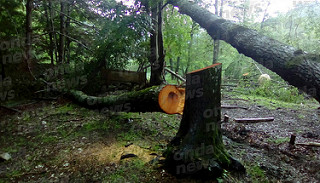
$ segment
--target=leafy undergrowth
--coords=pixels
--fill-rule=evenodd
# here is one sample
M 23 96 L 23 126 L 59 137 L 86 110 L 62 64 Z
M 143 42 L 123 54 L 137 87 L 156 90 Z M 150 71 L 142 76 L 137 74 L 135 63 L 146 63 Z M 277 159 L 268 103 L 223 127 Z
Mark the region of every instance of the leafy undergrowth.
M 9 153 L 12 157 L 10 161 L 0 162 L 0 182 L 151 182 L 202 182 L 198 180 L 186 179 L 179 179 L 167 173 L 158 162 L 170 139 L 176 134 L 181 119 L 181 115 L 169 115 L 162 113 L 125 113 L 101 114 L 96 111 L 83 108 L 63 99 L 52 102 L 36 102 L 29 105 L 20 105 L 16 108 L 24 112 L 20 114 L 11 114 L 7 111 L 2 112 L 1 119 L 0 151 Z M 318 110 L 310 105 L 299 109 L 283 108 L 276 103 L 274 108 L 266 107 L 249 98 L 245 100 L 235 99 L 234 96 L 224 95 L 223 104 L 244 106 L 249 109 L 223 109 L 222 113 L 227 113 L 230 117 L 230 122 L 222 124 L 222 129 L 225 136 L 224 141 L 229 152 L 243 163 L 247 170 L 247 174 L 241 177 L 225 170 L 223 177 L 211 182 L 275 182 L 279 181 L 296 182 L 315 182 L 320 179 L 320 174 L 317 168 L 320 164 L 319 155 L 319 148 L 298 146 L 291 148 L 287 145 L 291 133 L 297 134 L 297 142 L 320 142 Z M 274 122 L 250 124 L 237 124 L 231 120 L 236 117 L 264 117 L 271 116 L 276 117 Z M 135 157 L 120 159 L 125 155 L 134 155 Z

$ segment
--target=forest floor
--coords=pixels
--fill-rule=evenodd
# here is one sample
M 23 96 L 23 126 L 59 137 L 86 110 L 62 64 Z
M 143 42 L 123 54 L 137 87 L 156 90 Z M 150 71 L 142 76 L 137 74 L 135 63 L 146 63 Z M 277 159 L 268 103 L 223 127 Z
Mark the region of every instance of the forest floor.
M 68 100 L 62 98 L 56 101 L 39 101 L 23 105 L 19 103 L 12 107 L 23 112 L 19 114 L 1 108 L 0 122 L 0 153 L 5 152 L 10 154 L 12 158 L 7 161 L 0 162 L 0 182 L 116 182 L 202 182 L 188 178 L 178 179 L 171 175 L 157 163 L 171 138 L 176 134 L 180 123 L 181 115 L 169 115 L 162 113 L 119 113 L 107 115 L 81 107 Z M 288 143 L 292 133 L 297 135 L 296 143 L 311 142 L 320 142 L 320 128 L 318 104 L 311 102 L 307 104 L 292 104 L 275 101 L 267 98 L 238 96 L 224 93 L 222 104 L 246 107 L 248 109 L 222 109 L 222 114 L 228 114 L 230 121 L 221 125 L 224 136 L 224 142 L 228 152 L 245 166 L 247 171 L 246 175 L 240 176 L 226 170 L 221 178 L 212 182 L 320 182 L 320 147 L 298 146 L 290 147 Z M 274 117 L 275 121 L 247 124 L 234 123 L 233 119 L 242 117 Z M 136 157 L 121 159 L 123 155 L 132 155 L 133 153 Z

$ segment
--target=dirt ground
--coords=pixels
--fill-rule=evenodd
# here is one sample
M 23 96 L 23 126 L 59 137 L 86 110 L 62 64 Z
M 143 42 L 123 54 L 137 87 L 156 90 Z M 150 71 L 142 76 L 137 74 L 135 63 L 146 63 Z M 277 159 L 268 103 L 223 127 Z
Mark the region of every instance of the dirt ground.
M 56 101 L 25 101 L 12 107 L 22 112 L 18 113 L 5 109 L 1 109 L 0 138 L 0 154 L 4 152 L 11 154 L 11 160 L 0 162 L 0 183 L 5 182 L 202 182 L 194 179 L 179 179 L 169 174 L 157 163 L 167 144 L 177 131 L 181 117 L 180 115 L 169 115 L 162 113 L 120 113 L 107 115 L 80 107 L 65 99 L 60 99 Z M 320 142 L 319 111 L 316 104 L 304 105 L 297 104 L 289 108 L 278 106 L 271 101 L 269 105 L 262 105 L 258 99 L 240 99 L 225 95 L 222 102 L 223 105 L 235 105 L 247 108 L 222 109 L 222 114 L 226 114 L 230 117 L 229 122 L 222 123 L 221 127 L 224 135 L 224 142 L 229 153 L 238 160 L 246 167 L 247 173 L 241 176 L 225 171 L 223 177 L 212 182 L 320 182 L 320 147 L 305 146 L 299 145 L 289 146 L 290 134 L 296 134 L 296 143 Z M 274 117 L 274 121 L 248 124 L 235 123 L 232 119 L 245 117 Z

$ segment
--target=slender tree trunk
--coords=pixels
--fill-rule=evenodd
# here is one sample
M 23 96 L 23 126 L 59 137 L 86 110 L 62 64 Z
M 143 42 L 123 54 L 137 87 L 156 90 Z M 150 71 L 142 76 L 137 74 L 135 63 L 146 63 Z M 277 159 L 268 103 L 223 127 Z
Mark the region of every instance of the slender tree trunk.
M 161 0 L 158 4 L 158 32 L 157 36 L 158 44 L 158 52 L 159 56 L 158 60 L 159 64 L 159 69 L 158 73 L 160 78 L 158 82 L 158 84 L 161 84 L 163 81 L 164 72 L 165 60 L 164 44 L 163 39 L 163 24 L 162 9 L 163 3 Z
M 265 21 L 267 18 L 267 11 L 270 5 L 270 1 L 268 1 L 268 3 L 265 9 L 262 22 L 261 23 L 260 29 L 263 29 Z
M 312 96 L 317 100 L 320 101 L 320 55 L 309 54 L 293 47 L 280 42 L 263 35 L 254 30 L 238 25 L 232 22 L 218 17 L 207 10 L 193 3 L 186 0 L 171 0 L 170 3 L 175 6 L 178 6 L 180 13 L 187 14 L 201 26 L 206 29 L 209 35 L 214 39 L 220 38 L 230 44 L 241 53 L 253 59 L 267 68 L 275 72 L 290 84 L 297 87 Z
M 60 34 L 59 38 L 60 36 L 59 45 L 59 62 L 60 64 L 64 63 L 65 57 L 64 53 L 65 39 L 65 15 L 64 17 L 65 9 L 65 4 L 64 0 L 60 0 L 60 9 L 61 7 L 60 12 L 61 10 L 60 15 Z
M 47 29 L 49 37 L 49 54 L 51 62 L 51 65 L 54 65 L 54 54 L 53 56 L 54 51 L 53 34 L 51 24 L 50 15 L 49 17 L 50 12 L 48 12 L 48 8 L 47 7 L 48 5 L 46 0 L 42 2 L 44 7 L 45 13 L 47 24 Z
M 156 73 L 159 68 L 158 59 L 158 47 L 157 32 L 158 34 L 157 27 L 157 9 L 156 7 L 152 7 L 151 11 L 152 17 L 151 15 L 152 21 L 152 29 L 150 32 L 150 59 L 151 69 L 150 84 L 153 85 L 157 85 L 157 77 Z
M 49 2 L 49 7 L 50 21 L 50 25 L 52 33 L 53 39 L 53 43 L 52 43 L 54 48 L 53 51 L 54 49 L 55 61 L 58 62 L 59 62 L 58 57 L 58 40 L 55 29 L 54 22 L 54 17 L 55 15 L 53 9 L 54 8 L 52 2 L 52 0 L 48 0 Z
M 31 59 L 33 58 L 31 58 L 32 40 L 32 16 L 33 4 L 33 0 L 27 0 L 26 5 L 26 43 L 25 41 L 26 45 L 25 51 L 26 53 L 26 58 L 25 58 L 27 66 L 30 70 Z
M 169 59 L 170 65 L 170 70 L 173 71 L 173 59 L 171 58 Z M 171 73 L 171 79 L 174 79 L 174 77 Z
M 5 70 L 5 66 L 4 68 L 5 64 L 3 62 L 3 60 L 1 60 L 3 58 L 2 54 L 3 56 L 1 49 L 0 50 L 0 57 L 1 69 L 1 77 L 4 78 L 6 77 Z
M 175 71 L 178 75 L 179 72 L 180 66 L 180 59 L 181 59 L 179 55 L 177 58 L 177 62 L 176 66 Z
M 164 58 L 163 42 L 162 33 L 162 15 L 161 11 L 163 11 L 158 7 L 162 4 L 156 4 L 158 5 L 154 5 L 151 9 L 151 13 L 153 29 L 149 32 L 151 33 L 150 42 L 151 56 L 150 54 L 151 73 L 150 84 L 153 85 L 159 85 L 163 82 L 163 78 Z
M 192 53 L 191 55 L 193 44 L 194 34 L 197 24 L 196 26 L 196 22 L 192 21 L 192 25 L 190 33 L 190 42 L 188 46 L 188 54 L 187 63 L 185 71 L 185 74 L 188 73 L 188 72 L 190 65 L 191 61 L 191 57 Z
M 71 7 L 71 2 L 67 2 L 67 13 L 66 28 L 66 36 L 67 34 L 66 40 L 65 51 L 64 55 L 66 55 L 66 62 L 69 63 L 70 63 L 70 47 L 71 41 L 69 37 L 70 27 L 70 19 L 71 21 L 70 17 Z

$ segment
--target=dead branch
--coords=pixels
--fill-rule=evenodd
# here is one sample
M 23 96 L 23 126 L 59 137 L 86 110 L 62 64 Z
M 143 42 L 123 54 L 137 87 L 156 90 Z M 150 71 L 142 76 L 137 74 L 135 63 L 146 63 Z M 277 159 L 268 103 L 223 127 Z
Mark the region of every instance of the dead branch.
M 168 72 L 170 73 L 179 79 L 184 82 L 186 82 L 186 79 L 179 75 L 173 71 L 165 67 L 164 69 Z
M 249 101 L 249 100 L 238 98 L 225 98 L 222 100 L 236 100 L 245 101 Z
M 248 110 L 248 108 L 246 107 L 237 106 L 233 106 L 229 105 L 231 106 L 227 105 L 221 105 L 221 108 L 230 109 L 238 109 L 236 108 Z
M 306 143 L 296 143 L 296 145 L 307 146 L 309 146 L 320 147 L 320 143 L 316 142 L 310 142 Z
M 266 122 L 270 122 L 274 121 L 274 117 L 268 117 L 266 118 L 235 118 L 234 121 L 240 123 L 251 123 Z
M 12 108 L 11 108 L 4 106 L 1 105 L 0 108 L 1 108 L 11 111 L 18 113 L 22 113 L 22 111 Z

